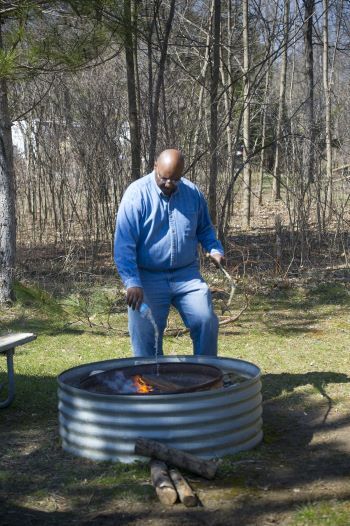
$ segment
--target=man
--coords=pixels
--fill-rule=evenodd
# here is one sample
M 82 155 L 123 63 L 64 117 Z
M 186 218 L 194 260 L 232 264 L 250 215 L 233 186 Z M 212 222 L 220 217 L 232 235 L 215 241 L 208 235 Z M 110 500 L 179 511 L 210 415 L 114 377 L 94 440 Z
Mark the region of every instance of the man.
M 197 249 L 198 243 L 208 252 L 216 263 L 221 263 L 223 256 L 223 249 L 215 234 L 204 197 L 196 186 L 182 176 L 184 165 L 184 160 L 180 150 L 170 149 L 162 152 L 156 161 L 153 172 L 132 183 L 127 189 L 121 201 L 117 217 L 114 253 L 115 263 L 127 291 L 126 299 L 128 307 L 129 329 L 134 355 L 138 357 L 160 355 L 162 354 L 162 338 L 171 304 L 178 310 L 185 324 L 190 329 L 195 355 L 217 355 L 218 320 L 213 310 L 210 292 L 207 285 L 200 274 Z M 159 338 L 155 342 L 155 329 L 150 320 L 141 316 L 139 309 L 143 301 L 150 307 L 159 332 Z

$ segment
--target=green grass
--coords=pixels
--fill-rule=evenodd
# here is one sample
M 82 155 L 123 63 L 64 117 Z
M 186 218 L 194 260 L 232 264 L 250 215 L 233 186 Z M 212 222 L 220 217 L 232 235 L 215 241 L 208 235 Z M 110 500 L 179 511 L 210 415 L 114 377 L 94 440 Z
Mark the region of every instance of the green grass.
M 290 526 L 349 526 L 350 522 L 350 504 L 337 501 L 329 501 L 331 502 L 312 503 L 302 507 L 300 509 L 296 514 Z
M 17 393 L 14 403 L 0 413 L 0 448 L 3 456 L 0 471 L 0 499 L 6 497 L 6 506 L 52 511 L 55 499 L 69 514 L 112 508 L 123 502 L 153 504 L 157 502 L 153 488 L 149 484 L 149 469 L 142 464 L 127 466 L 119 464 L 99 463 L 73 457 L 62 452 L 57 426 L 57 375 L 68 368 L 86 363 L 131 356 L 124 300 L 117 286 L 91 287 L 55 297 L 35 286 L 20 283 L 16 286 L 18 301 L 16 305 L 1 312 L 0 331 L 34 331 L 37 335 L 37 340 L 17 349 L 15 356 L 16 385 Z M 318 407 L 331 407 L 343 412 L 347 410 L 350 396 L 350 308 L 349 287 L 342 283 L 292 287 L 280 290 L 271 283 L 250 297 L 250 307 L 235 324 L 223 327 L 220 332 L 219 355 L 251 361 L 261 367 L 264 401 L 275 401 L 288 412 L 298 410 L 307 413 Z M 275 457 L 270 452 L 280 440 L 281 430 L 266 426 L 264 443 L 257 449 L 224 459 L 217 478 L 218 492 L 231 485 L 237 489 L 227 495 L 264 494 L 257 484 L 248 485 L 240 466 L 246 462 L 267 462 Z M 292 526 L 327 525 L 350 525 L 348 503 L 330 499 L 330 501 L 301 506 L 292 512 Z M 164 342 L 165 354 L 192 354 L 192 345 L 188 334 L 181 337 L 166 336 Z M 231 314 L 239 311 L 244 304 L 243 283 L 234 298 Z M 182 326 L 177 315 L 171 313 L 170 327 Z M 4 381 L 5 360 L 0 356 L 0 383 Z
M 257 364 L 270 381 L 264 385 L 266 395 L 273 398 L 286 396 L 298 389 L 314 389 L 314 393 L 324 397 L 325 389 L 340 395 L 339 385 L 344 389 L 345 371 L 350 370 L 349 348 L 350 300 L 349 291 L 344 284 L 321 284 L 310 290 L 298 288 L 279 291 L 271 288 L 269 294 L 257 295 L 252 299 L 251 306 L 234 325 L 223 327 L 220 332 L 219 355 L 244 359 Z M 20 409 L 25 413 L 31 411 L 44 418 L 56 402 L 56 377 L 63 370 L 85 363 L 130 356 L 131 350 L 127 330 L 127 321 L 123 301 L 116 296 L 113 287 L 72 294 L 58 299 L 37 288 L 18 284 L 17 289 L 18 302 L 15 307 L 2 313 L 0 328 L 1 332 L 14 331 L 34 331 L 38 337 L 36 341 L 19 348 L 16 352 L 15 361 L 18 394 L 13 407 Z M 164 341 L 165 354 L 192 354 L 191 338 L 186 335 L 179 338 L 167 336 Z M 245 299 L 239 293 L 235 296 L 232 314 L 240 309 Z M 181 327 L 181 321 L 173 314 L 172 324 Z M 331 365 L 329 359 L 330 351 L 332 355 Z

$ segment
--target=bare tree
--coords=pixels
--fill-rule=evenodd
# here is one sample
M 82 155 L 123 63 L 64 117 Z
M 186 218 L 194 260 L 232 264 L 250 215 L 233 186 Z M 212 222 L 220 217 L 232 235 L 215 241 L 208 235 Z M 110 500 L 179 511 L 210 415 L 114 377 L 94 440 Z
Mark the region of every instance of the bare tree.
M 332 207 L 332 199 L 331 195 L 332 189 L 332 134 L 331 130 L 332 126 L 331 115 L 331 93 L 329 79 L 329 31 L 328 27 L 329 11 L 329 0 L 323 0 L 323 85 L 325 104 L 325 137 L 326 159 L 326 172 L 327 184 L 330 189 L 329 201 L 329 206 Z
M 243 64 L 244 76 L 243 80 L 244 84 L 243 89 L 243 101 L 244 105 L 243 124 L 243 164 L 244 162 L 243 177 L 242 218 L 244 227 L 249 228 L 251 217 L 251 188 L 250 137 L 250 62 L 249 39 L 249 19 L 248 0 L 242 0 L 243 18 Z
M 160 50 L 160 56 L 155 83 L 148 96 L 152 98 L 152 102 L 150 118 L 150 139 L 148 161 L 148 169 L 152 170 L 154 165 L 156 152 L 158 133 L 159 112 L 159 108 L 161 89 L 164 82 L 164 75 L 166 64 L 168 50 L 168 46 L 175 10 L 175 0 L 171 0 L 167 19 L 165 24 L 164 33 L 160 36 L 158 33 L 158 42 Z
M 131 156 L 131 175 L 133 180 L 140 178 L 141 158 L 141 152 L 140 135 L 138 111 L 136 81 L 135 54 L 135 47 L 134 43 L 135 35 L 135 25 L 136 13 L 132 17 L 132 0 L 124 0 L 124 43 L 126 63 L 127 81 L 128 105 L 129 124 L 130 130 Z M 136 4 L 134 4 L 134 10 L 136 10 Z
M 306 183 L 308 184 L 314 182 L 315 143 L 315 127 L 314 104 L 314 64 L 313 41 L 313 21 L 315 5 L 315 0 L 304 0 L 304 47 L 306 84 L 305 115 L 304 134 L 305 138 L 304 151 L 304 162 L 306 170 Z
M 14 299 L 13 286 L 15 262 L 16 243 L 15 191 L 13 161 L 12 150 L 11 121 L 9 113 L 7 84 L 6 77 L 0 78 L 0 304 L 9 302 Z M 4 53 L 3 47 L 2 28 L 3 21 L 0 18 L 0 52 Z
M 278 201 L 281 197 L 281 169 L 280 148 L 281 136 L 283 121 L 285 120 L 286 106 L 286 88 L 287 66 L 288 51 L 289 29 L 289 22 L 290 0 L 284 0 L 284 15 L 283 20 L 284 34 L 282 51 L 281 55 L 280 84 L 279 89 L 278 112 L 276 126 L 276 139 L 275 156 L 273 176 L 273 198 Z
M 214 224 L 217 224 L 217 206 L 216 201 L 218 169 L 218 146 L 219 142 L 218 133 L 218 91 L 220 71 L 220 39 L 221 17 L 221 0 L 213 0 L 214 4 L 213 15 L 214 19 L 213 28 L 212 62 L 211 73 L 210 100 L 210 167 L 209 190 L 209 211 Z

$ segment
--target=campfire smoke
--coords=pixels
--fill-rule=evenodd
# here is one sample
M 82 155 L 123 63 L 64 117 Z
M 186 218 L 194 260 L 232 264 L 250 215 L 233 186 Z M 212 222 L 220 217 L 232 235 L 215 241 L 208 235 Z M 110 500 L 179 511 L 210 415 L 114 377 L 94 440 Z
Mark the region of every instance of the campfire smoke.
M 223 387 L 223 374 L 221 370 L 214 366 L 198 364 L 190 364 L 172 363 L 159 365 L 154 363 L 142 364 L 104 371 L 102 370 L 93 370 L 88 377 L 80 380 L 80 386 L 92 392 L 104 394 L 147 395 L 161 395 L 166 393 L 173 394 L 184 392 L 190 392 L 200 390 L 214 389 Z
M 154 391 L 154 388 L 150 385 L 143 379 L 141 375 L 132 376 L 128 378 L 120 371 L 116 371 L 113 376 L 113 378 L 109 378 L 101 376 L 100 378 L 101 384 L 108 388 L 112 392 L 124 394 L 146 394 Z M 95 370 L 93 373 L 96 374 Z M 90 376 L 93 374 L 91 372 Z

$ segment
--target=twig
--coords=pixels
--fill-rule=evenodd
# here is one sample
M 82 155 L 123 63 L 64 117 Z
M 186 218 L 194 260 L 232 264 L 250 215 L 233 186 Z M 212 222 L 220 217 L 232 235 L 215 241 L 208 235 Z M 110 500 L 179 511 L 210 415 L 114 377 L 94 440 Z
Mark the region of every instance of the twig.
M 236 316 L 233 316 L 228 318 L 224 320 L 219 321 L 219 326 L 227 325 L 228 324 L 237 321 L 241 315 L 246 311 L 249 306 L 249 303 L 247 303 L 240 311 Z
M 236 283 L 235 281 L 222 265 L 222 264 L 215 260 L 214 264 L 217 266 L 229 281 L 231 289 L 230 288 L 230 293 L 229 298 L 226 305 L 225 310 L 229 310 L 236 288 Z M 207 257 L 211 258 L 210 254 L 207 254 Z
M 221 319 L 219 322 L 219 326 L 223 326 L 233 322 L 237 321 L 242 314 L 247 310 L 250 305 L 249 301 L 247 301 L 247 302 L 241 310 L 235 316 L 225 317 L 225 319 Z M 190 332 L 190 328 L 178 329 L 177 328 L 171 329 L 167 328 L 165 332 L 168 335 L 173 335 L 177 337 L 182 336 Z

